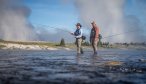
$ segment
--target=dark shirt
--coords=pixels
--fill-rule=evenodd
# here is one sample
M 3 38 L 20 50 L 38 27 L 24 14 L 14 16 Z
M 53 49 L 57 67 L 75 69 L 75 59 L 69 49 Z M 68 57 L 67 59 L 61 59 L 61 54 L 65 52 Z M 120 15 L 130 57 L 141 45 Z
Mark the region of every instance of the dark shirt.
M 94 28 L 91 29 L 90 38 L 95 38 L 96 32 Z

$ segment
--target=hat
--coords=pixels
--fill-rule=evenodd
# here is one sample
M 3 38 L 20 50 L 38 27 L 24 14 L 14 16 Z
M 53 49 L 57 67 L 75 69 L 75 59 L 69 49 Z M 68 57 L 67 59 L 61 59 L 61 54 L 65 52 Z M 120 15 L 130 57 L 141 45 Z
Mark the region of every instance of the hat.
M 94 20 L 91 24 L 96 24 Z
M 76 26 L 78 26 L 82 27 L 83 26 L 79 23 L 77 23 Z

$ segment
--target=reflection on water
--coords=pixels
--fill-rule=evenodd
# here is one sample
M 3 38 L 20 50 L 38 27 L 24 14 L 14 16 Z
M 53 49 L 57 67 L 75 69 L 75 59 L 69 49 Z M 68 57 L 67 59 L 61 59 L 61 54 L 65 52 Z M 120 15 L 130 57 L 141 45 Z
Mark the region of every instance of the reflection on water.
M 146 82 L 146 54 L 145 50 L 127 50 L 113 49 L 109 49 L 107 50 L 99 50 L 99 52 L 97 55 L 93 55 L 91 51 L 87 51 L 83 54 L 78 54 L 77 55 L 75 51 L 67 51 L 63 50 L 53 51 L 39 51 L 17 50 L 0 50 L 0 84 L 40 84 L 44 83 L 49 84 L 57 83 L 62 84 L 66 83 L 73 84 L 77 83 L 82 84 L 86 83 L 87 84 L 93 83 L 98 84 L 129 84 L 145 84 Z
M 77 64 L 82 64 L 94 66 L 99 65 L 99 60 L 100 62 L 100 64 L 102 60 L 103 62 L 103 59 L 99 56 L 95 54 L 92 54 L 88 56 L 80 54 L 77 54 L 76 56 L 76 60 Z

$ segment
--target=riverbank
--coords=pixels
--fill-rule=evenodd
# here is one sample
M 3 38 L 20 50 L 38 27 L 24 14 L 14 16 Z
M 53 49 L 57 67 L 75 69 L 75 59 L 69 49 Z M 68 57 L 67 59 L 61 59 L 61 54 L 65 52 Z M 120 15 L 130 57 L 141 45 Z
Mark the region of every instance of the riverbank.
M 0 49 L 8 49 L 13 50 L 13 49 L 17 50 L 15 49 L 26 50 L 57 50 L 61 49 L 70 50 L 69 48 L 61 46 L 58 46 L 58 43 L 54 43 L 44 42 L 37 41 L 33 42 L 28 42 L 14 41 L 0 41 Z
M 60 50 L 64 49 L 67 50 L 71 50 L 76 49 L 76 46 L 72 43 L 68 43 L 64 46 L 60 46 L 59 43 L 53 43 L 49 42 L 37 41 L 30 42 L 16 41 L 7 41 L 1 40 L 0 43 L 0 49 L 9 49 L 13 50 L 13 49 L 28 50 Z M 118 44 L 114 43 L 116 44 L 110 44 L 109 46 L 105 46 L 99 47 L 97 48 L 101 50 L 104 49 L 133 49 L 142 50 L 146 50 L 146 45 L 128 45 Z M 83 47 L 87 50 L 91 50 L 91 46 L 90 45 L 86 46 L 88 45 L 83 45 Z

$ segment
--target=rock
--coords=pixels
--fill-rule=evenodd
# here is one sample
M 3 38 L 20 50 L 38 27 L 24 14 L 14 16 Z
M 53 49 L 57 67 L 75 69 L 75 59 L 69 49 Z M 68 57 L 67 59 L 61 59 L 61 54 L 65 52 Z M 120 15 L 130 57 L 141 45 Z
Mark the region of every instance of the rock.
M 122 65 L 124 63 L 117 61 L 109 61 L 111 62 L 106 62 L 105 65 L 111 66 L 115 66 Z
M 146 62 L 146 59 L 139 59 L 138 61 L 142 62 Z

